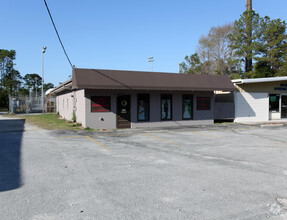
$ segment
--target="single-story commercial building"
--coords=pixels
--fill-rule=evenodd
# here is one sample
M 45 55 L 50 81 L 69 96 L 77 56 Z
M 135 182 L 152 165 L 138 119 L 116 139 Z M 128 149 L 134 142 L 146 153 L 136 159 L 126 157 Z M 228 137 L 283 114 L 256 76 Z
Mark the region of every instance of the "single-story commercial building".
M 287 77 L 271 77 L 269 78 L 241 79 L 232 80 L 237 89 L 234 94 L 235 112 L 235 122 L 262 122 L 271 120 L 282 119 L 287 119 Z
M 235 88 L 228 76 L 202 75 L 196 75 L 169 73 L 130 71 L 87 69 L 74 68 L 72 78 L 59 86 L 52 91 L 56 96 L 56 100 L 57 112 L 63 117 L 71 121 L 73 117 L 85 127 L 97 129 L 134 128 L 141 127 L 163 127 L 170 126 L 214 124 L 214 90 L 229 91 L 234 91 Z

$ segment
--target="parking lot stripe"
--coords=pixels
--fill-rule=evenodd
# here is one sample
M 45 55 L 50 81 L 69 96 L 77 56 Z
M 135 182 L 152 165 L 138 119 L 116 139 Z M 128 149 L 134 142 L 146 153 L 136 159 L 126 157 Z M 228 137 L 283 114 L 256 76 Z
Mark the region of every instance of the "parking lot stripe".
M 105 149 L 110 151 L 111 150 L 102 144 L 98 142 L 94 139 L 89 136 L 83 136 L 85 137 L 96 143 L 96 144 Z
M 214 135 L 207 134 L 204 134 L 200 132 L 195 131 L 191 131 L 191 133 L 198 134 L 204 136 L 206 136 L 214 138 L 222 138 Z
M 62 138 L 86 138 L 94 142 L 101 147 L 105 149 L 110 151 L 110 149 L 102 144 L 98 142 L 94 139 L 89 136 L 65 136 L 63 137 L 59 137 Z
M 151 135 L 147 133 L 141 133 L 144 135 L 158 139 L 163 141 L 171 143 L 172 142 L 166 139 L 161 138 L 156 136 Z
M 62 136 L 60 137 L 56 137 L 59 138 L 82 138 L 84 136 Z

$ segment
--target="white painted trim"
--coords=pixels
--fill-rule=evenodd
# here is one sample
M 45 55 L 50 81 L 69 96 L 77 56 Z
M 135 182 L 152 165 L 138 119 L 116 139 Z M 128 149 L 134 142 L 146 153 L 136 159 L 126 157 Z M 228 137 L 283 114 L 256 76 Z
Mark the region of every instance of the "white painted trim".
M 262 78 L 246 79 L 236 79 L 231 81 L 235 84 L 244 84 L 253 83 L 270 82 L 283 81 L 287 81 L 287 77 L 269 77 L 267 78 Z

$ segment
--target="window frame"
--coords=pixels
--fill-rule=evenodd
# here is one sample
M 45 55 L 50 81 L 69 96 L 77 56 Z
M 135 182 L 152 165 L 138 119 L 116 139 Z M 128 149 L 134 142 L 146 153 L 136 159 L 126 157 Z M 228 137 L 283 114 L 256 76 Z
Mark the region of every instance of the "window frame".
M 91 107 L 91 113 L 100 113 L 111 112 L 111 96 L 91 96 L 90 100 L 91 102 L 90 109 Z M 101 107 L 100 106 L 98 110 L 97 108 L 96 110 L 96 106 L 94 106 L 95 109 L 93 109 L 93 103 L 95 105 L 101 105 L 93 100 L 97 99 L 96 98 L 96 97 L 105 98 L 107 98 L 108 106 L 107 108 Z
M 280 100 L 281 98 L 280 94 L 269 94 L 269 112 L 281 112 L 280 104 Z M 276 98 L 276 103 L 277 101 L 277 97 L 278 99 L 278 110 L 277 108 L 275 109 L 271 109 L 271 103 L 270 98 L 271 96 L 275 96 Z
M 193 109 L 194 111 L 193 104 L 193 95 L 191 94 L 183 94 L 182 97 L 182 120 L 193 120 Z M 191 117 L 189 118 L 184 118 L 184 103 L 185 97 L 190 97 L 191 101 Z
M 210 111 L 211 109 L 211 97 L 206 96 L 202 97 L 204 96 L 200 96 L 195 100 L 197 100 L 196 104 L 197 106 L 197 110 L 200 111 Z M 208 101 L 207 107 L 205 108 L 204 108 L 199 105 L 200 104 L 199 100 L 200 101 L 199 99 L 207 99 Z
M 150 94 L 144 93 L 140 93 L 138 94 L 137 95 L 137 121 L 141 122 L 150 121 Z M 148 102 L 147 106 L 148 104 L 147 108 L 148 110 L 147 119 L 139 119 L 139 101 L 143 99 L 140 99 L 140 96 L 147 98 L 148 101 L 147 104 Z
M 160 115 L 161 121 L 172 121 L 173 119 L 173 105 L 172 94 L 161 94 L 160 105 Z M 170 119 L 163 119 L 162 116 L 162 100 L 164 99 L 168 99 L 164 97 L 169 97 L 170 99 L 170 109 L 171 107 L 170 112 Z

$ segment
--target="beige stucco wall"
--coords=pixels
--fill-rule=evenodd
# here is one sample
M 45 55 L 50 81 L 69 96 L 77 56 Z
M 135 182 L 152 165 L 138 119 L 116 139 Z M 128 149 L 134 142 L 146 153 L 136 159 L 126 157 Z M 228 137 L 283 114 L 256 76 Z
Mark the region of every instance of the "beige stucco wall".
M 73 96 L 72 98 L 73 93 L 71 92 L 65 92 L 67 93 L 58 94 L 57 99 L 57 105 L 58 103 L 57 109 L 58 113 L 65 119 L 70 120 L 72 120 L 73 114 Z
M 86 127 L 86 119 L 85 115 L 86 107 L 86 100 L 84 94 L 85 94 L 84 90 L 79 90 L 77 91 L 70 91 L 63 93 L 59 93 L 56 98 L 57 107 L 57 111 L 64 119 L 68 120 L 72 120 L 73 118 L 73 111 L 75 112 L 76 116 L 76 121 Z
M 74 109 L 76 116 L 77 122 L 82 124 L 82 126 L 86 127 L 86 119 L 85 115 L 86 109 L 86 105 L 85 90 L 83 89 L 81 90 L 80 90 L 73 92 L 74 99 L 74 103 L 75 107 Z

